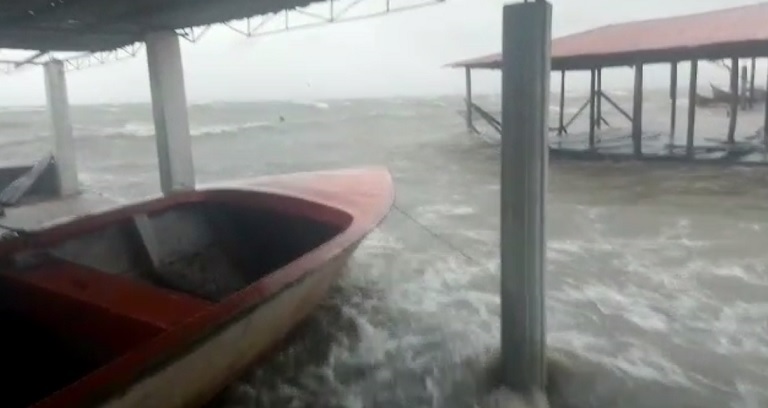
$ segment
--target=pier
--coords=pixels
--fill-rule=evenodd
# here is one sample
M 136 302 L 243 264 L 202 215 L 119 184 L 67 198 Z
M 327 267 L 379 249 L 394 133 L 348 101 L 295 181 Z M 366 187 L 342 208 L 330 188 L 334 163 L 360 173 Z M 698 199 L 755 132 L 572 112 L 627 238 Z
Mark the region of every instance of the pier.
M 736 132 L 741 112 L 758 109 L 757 103 L 765 102 L 765 89 L 756 87 L 757 60 L 766 57 L 765 49 L 768 44 L 768 33 L 761 22 L 768 18 L 768 3 L 682 16 L 617 24 L 557 38 L 552 42 L 551 69 L 560 76 L 559 111 L 556 123 L 549 125 L 549 143 L 553 157 L 592 159 L 619 159 L 661 161 L 692 161 L 717 163 L 768 164 L 768 140 L 765 130 L 768 119 L 768 109 L 760 110 L 763 117 L 751 132 Z M 668 126 L 665 130 L 644 128 L 644 70 L 654 64 L 670 65 L 669 94 L 670 109 Z M 477 132 L 473 117 L 476 113 L 498 131 L 501 123 L 486 110 L 473 102 L 471 81 L 474 70 L 500 70 L 503 66 L 501 53 L 450 63 L 448 67 L 464 69 L 467 83 L 466 108 L 467 129 L 471 132 Z M 626 69 L 628 66 L 634 71 L 632 106 L 622 106 L 603 85 L 603 72 L 608 69 Z M 729 89 L 722 90 L 712 86 L 713 97 L 698 94 L 700 66 L 713 61 L 727 61 L 724 65 L 729 72 Z M 589 95 L 570 118 L 566 114 L 567 72 L 590 72 Z M 697 106 L 722 106 L 728 117 L 728 124 L 715 141 L 710 128 L 701 138 L 697 129 Z M 687 129 L 684 135 L 678 135 L 678 76 L 681 65 L 689 66 L 690 78 L 688 86 Z M 573 122 L 587 114 L 588 130 L 583 133 L 572 131 Z M 606 120 L 606 109 L 613 109 L 618 122 Z M 625 148 L 616 148 L 616 143 L 626 142 Z

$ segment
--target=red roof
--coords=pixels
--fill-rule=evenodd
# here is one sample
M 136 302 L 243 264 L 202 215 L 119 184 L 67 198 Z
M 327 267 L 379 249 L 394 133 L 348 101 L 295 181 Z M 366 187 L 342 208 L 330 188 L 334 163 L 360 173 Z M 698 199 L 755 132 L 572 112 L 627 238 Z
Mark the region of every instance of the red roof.
M 696 59 L 717 59 L 737 57 L 768 56 L 768 3 L 757 4 L 696 14 L 610 25 L 554 39 L 552 46 L 552 69 L 579 69 Z M 497 69 L 501 67 L 501 53 L 449 64 L 453 67 Z

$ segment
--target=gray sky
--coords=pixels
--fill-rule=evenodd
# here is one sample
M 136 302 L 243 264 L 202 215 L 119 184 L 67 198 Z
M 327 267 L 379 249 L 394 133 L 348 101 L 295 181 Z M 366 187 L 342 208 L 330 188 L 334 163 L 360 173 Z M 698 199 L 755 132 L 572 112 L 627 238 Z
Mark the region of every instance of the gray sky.
M 447 0 L 443 4 L 402 13 L 251 39 L 247 39 L 224 28 L 215 28 L 197 44 L 182 42 L 188 98 L 191 103 L 218 100 L 254 100 L 275 99 L 298 100 L 376 96 L 461 94 L 464 87 L 462 71 L 442 68 L 447 62 L 500 51 L 501 45 L 501 12 L 505 0 Z M 616 22 L 665 16 L 761 2 L 754 0 L 554 0 L 554 37 Z M 138 58 L 68 74 L 70 99 L 72 103 L 118 103 L 150 100 L 145 57 L 143 51 Z M 10 76 L 0 76 L 0 105 L 44 104 L 42 72 L 38 67 Z M 500 86 L 500 74 L 491 72 L 475 74 L 475 90 L 482 93 L 497 93 Z M 632 71 L 619 69 L 604 73 L 605 86 L 630 88 Z M 649 69 L 645 80 L 648 87 L 660 87 L 667 83 L 668 66 Z M 725 73 L 713 67 L 704 67 L 703 76 L 725 81 Z M 366 0 L 371 8 L 378 0 Z M 338 0 L 339 7 L 350 0 Z

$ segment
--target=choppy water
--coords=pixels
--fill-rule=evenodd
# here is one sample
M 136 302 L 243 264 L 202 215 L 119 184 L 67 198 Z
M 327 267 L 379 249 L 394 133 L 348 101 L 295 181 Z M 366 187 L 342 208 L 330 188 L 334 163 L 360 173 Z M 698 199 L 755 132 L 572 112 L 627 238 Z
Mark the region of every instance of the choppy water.
M 306 326 L 302 337 L 265 368 L 248 374 L 239 389 L 222 397 L 214 406 L 345 407 L 472 407 L 482 396 L 482 373 L 499 342 L 498 255 L 498 146 L 464 132 L 460 98 L 442 98 L 198 105 L 190 110 L 198 180 L 211 181 L 261 174 L 373 164 L 389 165 L 397 186 L 397 205 L 385 223 L 361 246 L 345 278 Z M 551 167 L 548 230 L 547 307 L 550 351 L 574 373 L 565 384 L 572 407 L 768 407 L 768 169 L 666 165 L 553 162 Z M 82 182 L 89 188 L 126 199 L 157 191 L 156 161 L 149 105 L 73 107 Z M 0 111 L 0 161 L 33 160 L 47 149 L 45 111 L 19 108 Z

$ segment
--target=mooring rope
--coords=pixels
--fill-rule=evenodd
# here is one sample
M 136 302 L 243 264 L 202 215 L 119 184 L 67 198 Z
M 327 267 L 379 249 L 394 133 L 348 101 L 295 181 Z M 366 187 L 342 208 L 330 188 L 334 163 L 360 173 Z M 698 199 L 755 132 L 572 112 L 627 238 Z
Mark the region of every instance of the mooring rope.
M 437 241 L 443 244 L 448 248 L 464 257 L 466 259 L 478 265 L 482 265 L 484 263 L 470 255 L 447 239 L 443 237 L 437 232 L 425 224 L 421 222 L 415 217 L 395 203 L 393 206 L 394 209 L 432 236 Z

